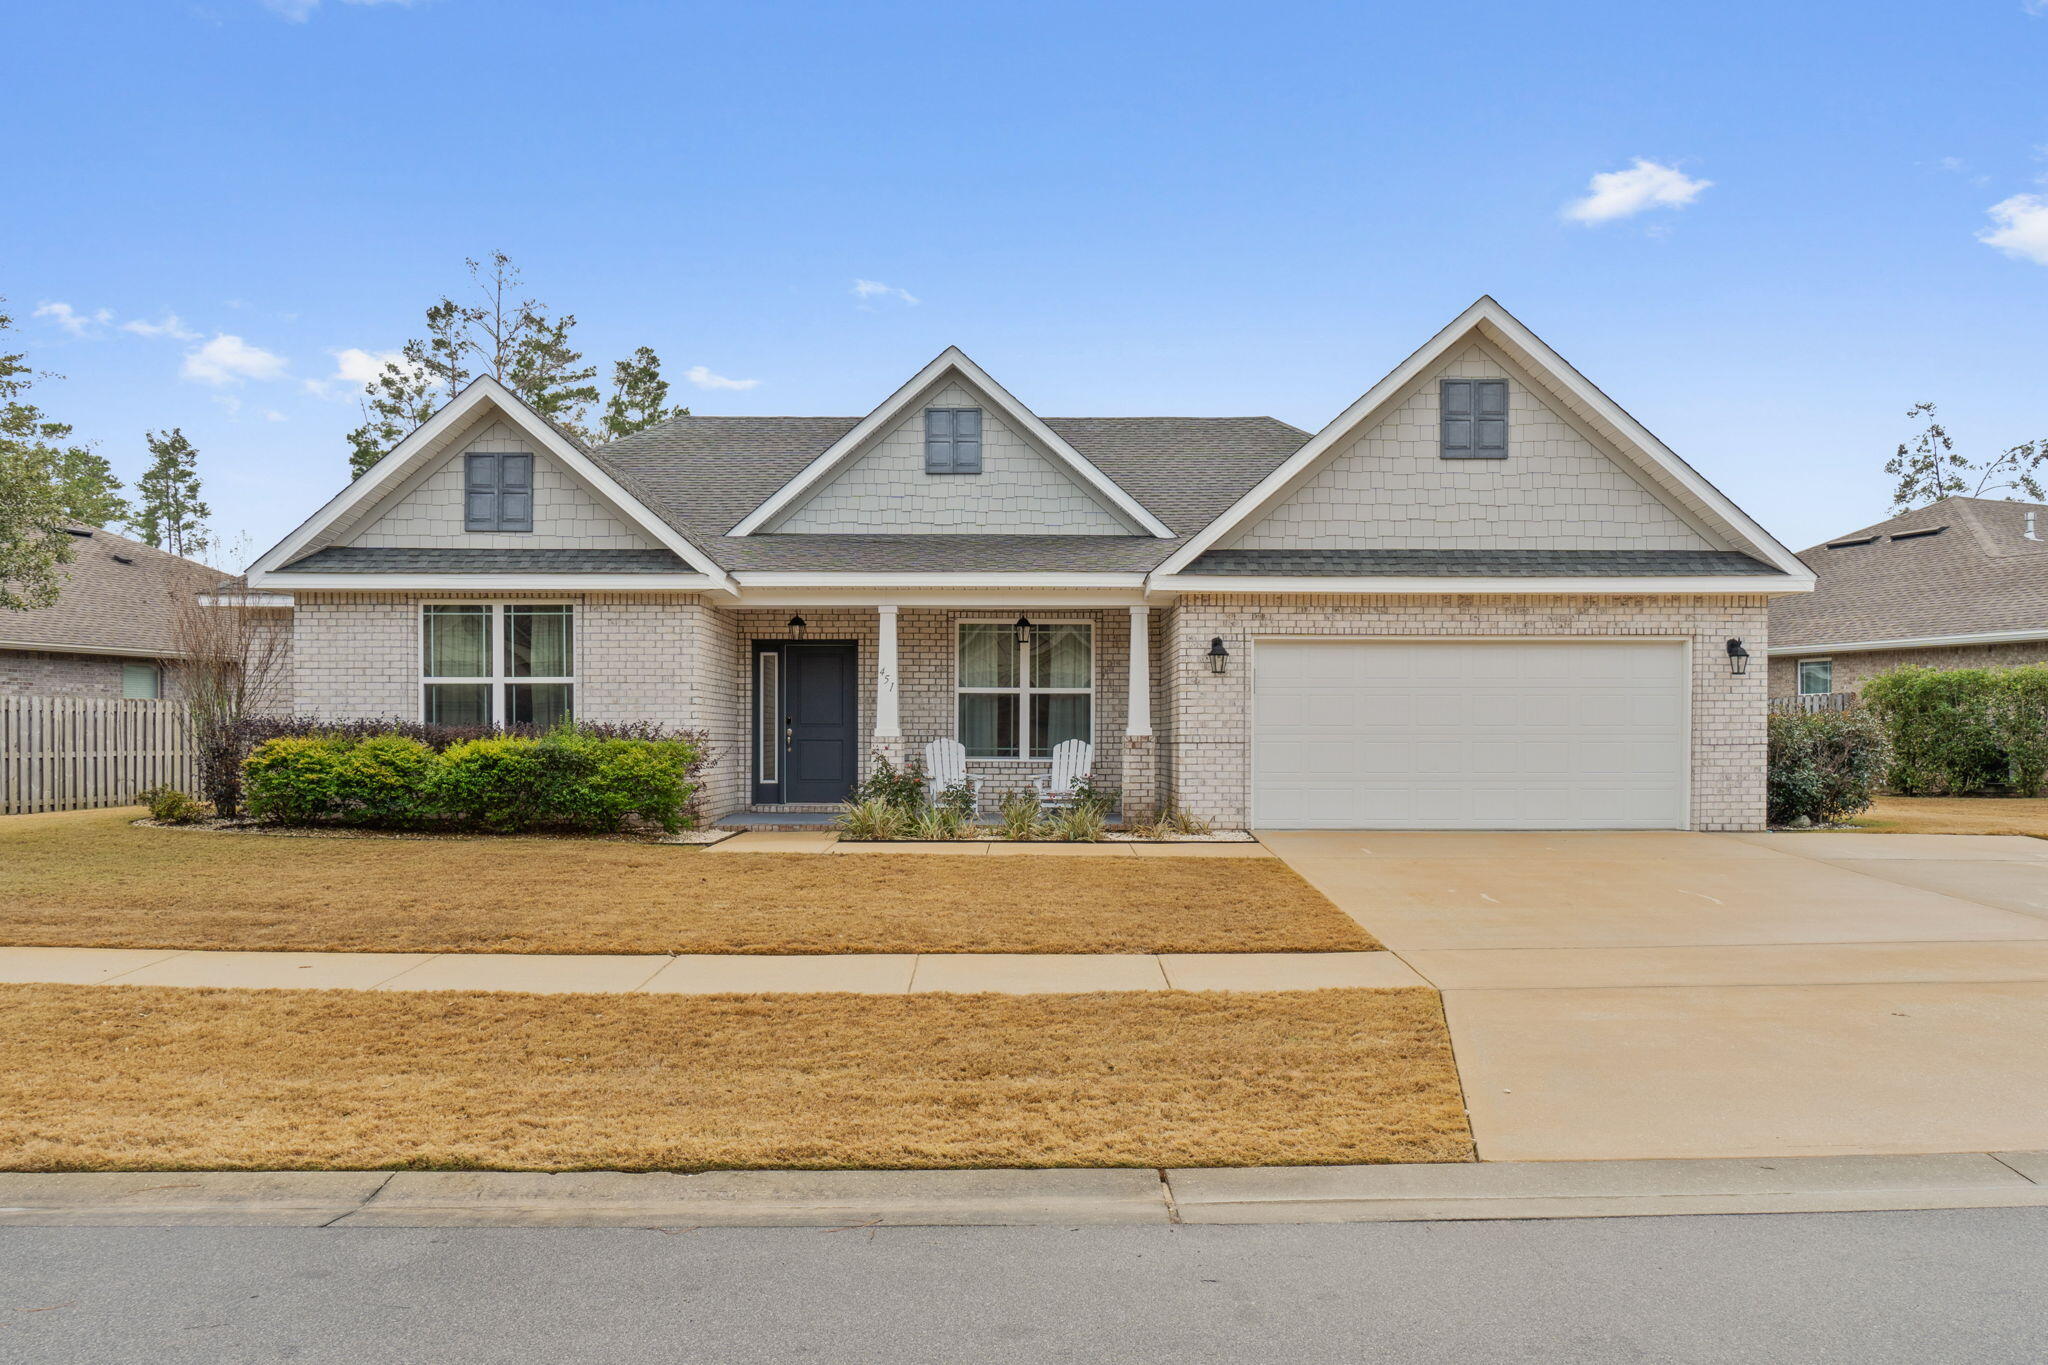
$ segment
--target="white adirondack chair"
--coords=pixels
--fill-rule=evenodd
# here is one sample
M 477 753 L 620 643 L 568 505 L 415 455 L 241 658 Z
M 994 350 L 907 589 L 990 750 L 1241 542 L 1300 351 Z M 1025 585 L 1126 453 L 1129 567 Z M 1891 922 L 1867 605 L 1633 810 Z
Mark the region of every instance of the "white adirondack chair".
M 1076 785 L 1092 771 L 1093 745 L 1084 740 L 1070 739 L 1055 746 L 1052 755 L 1052 767 L 1049 775 L 1033 777 L 1032 781 L 1037 790 L 1042 809 L 1058 809 L 1073 804 Z
M 931 785 L 930 794 L 934 801 L 949 787 L 965 784 L 972 794 L 974 813 L 978 815 L 982 807 L 981 777 L 968 773 L 966 749 L 958 739 L 940 738 L 929 742 L 924 749 L 924 765 Z

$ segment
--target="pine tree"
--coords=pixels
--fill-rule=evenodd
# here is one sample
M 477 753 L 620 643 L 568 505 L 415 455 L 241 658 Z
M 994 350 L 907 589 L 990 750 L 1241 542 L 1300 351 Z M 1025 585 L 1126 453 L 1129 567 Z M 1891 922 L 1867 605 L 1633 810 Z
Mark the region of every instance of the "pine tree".
M 689 415 L 688 406 L 666 407 L 669 385 L 661 375 L 659 358 L 651 348 L 643 346 L 636 349 L 629 359 L 617 361 L 614 366 L 613 391 L 605 406 L 602 423 L 602 436 L 608 440 L 616 440 L 672 418 Z
M 196 469 L 197 451 L 178 428 L 174 427 L 166 432 L 146 432 L 146 444 L 154 460 L 136 484 L 139 505 L 131 525 L 149 545 L 175 555 L 195 558 L 205 553 L 213 541 L 205 522 L 211 514 L 210 507 L 200 499 L 201 483 Z
M 60 494 L 64 501 L 65 515 L 75 521 L 96 527 L 112 526 L 127 520 L 130 515 L 129 503 L 119 494 L 124 485 L 113 473 L 109 461 L 86 447 L 74 446 L 63 451 L 58 466 L 57 476 Z
M 58 570 L 72 559 L 71 537 L 63 533 L 71 505 L 64 490 L 64 470 L 75 457 L 90 455 L 83 447 L 60 445 L 73 431 L 69 425 L 51 420 L 27 398 L 37 374 L 26 364 L 23 353 L 0 353 L 0 611 L 34 609 L 54 604 L 61 584 Z M 0 333 L 11 331 L 13 319 L 0 300 Z
M 2044 501 L 2043 469 L 2048 466 L 2048 437 L 2010 447 L 1982 465 L 1955 451 L 1953 441 L 1935 417 L 1935 404 L 1923 401 L 1906 411 L 1909 418 L 1926 418 L 1925 428 L 1909 443 L 1902 443 L 1884 469 L 1896 478 L 1892 510 L 1896 513 L 1946 497 L 1966 494 L 1980 498 L 2002 493 L 2008 500 Z M 1978 475 L 1974 487 L 1967 476 Z

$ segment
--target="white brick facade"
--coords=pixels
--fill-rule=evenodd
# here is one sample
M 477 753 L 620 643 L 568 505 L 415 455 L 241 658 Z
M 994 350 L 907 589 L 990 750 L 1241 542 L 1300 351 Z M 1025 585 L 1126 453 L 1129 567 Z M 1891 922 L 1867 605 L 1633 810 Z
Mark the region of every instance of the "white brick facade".
M 1289 498 L 1228 544 L 1240 549 L 1503 549 L 1718 549 L 1543 400 L 1493 352 L 1475 342 L 1418 381 L 1402 402 L 1346 446 Z M 1509 382 L 1509 454 L 1506 460 L 1445 460 L 1439 455 L 1439 377 L 1507 378 Z
M 989 403 L 954 383 L 914 409 L 836 477 L 801 502 L 772 529 L 783 533 L 1128 535 L 1133 531 L 1048 456 L 1000 419 Z M 925 408 L 982 408 L 982 473 L 972 475 L 932 475 L 924 472 L 924 413 Z

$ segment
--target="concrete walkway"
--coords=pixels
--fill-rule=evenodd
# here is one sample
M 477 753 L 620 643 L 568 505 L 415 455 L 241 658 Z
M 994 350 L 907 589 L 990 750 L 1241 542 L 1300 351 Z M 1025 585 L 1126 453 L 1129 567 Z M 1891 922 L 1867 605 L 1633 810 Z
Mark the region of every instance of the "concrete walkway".
M 1389 952 L 1197 954 L 1046 954 L 588 955 L 230 952 L 127 949 L 0 947 L 0 983 L 21 983 L 407 991 L 463 990 L 553 993 L 720 994 L 775 992 L 927 993 L 932 992 L 1025 994 L 1168 990 L 1285 990 L 1422 987 L 1428 983 Z
M 783 1226 L 853 1229 L 875 1226 L 1333 1223 L 2048 1206 L 2048 1152 L 1889 1157 L 1175 1169 L 860 1171 L 742 1171 L 695 1174 L 424 1172 L 140 1172 L 59 1174 L 0 1173 L 0 1226 L 684 1227 Z
M 1275 854 L 1257 841 L 1161 843 L 1115 842 L 1085 843 L 974 841 L 921 842 L 904 841 L 844 843 L 831 831 L 746 831 L 705 848 L 705 853 L 788 853 L 983 856 L 1072 857 L 1204 857 L 1267 858 Z

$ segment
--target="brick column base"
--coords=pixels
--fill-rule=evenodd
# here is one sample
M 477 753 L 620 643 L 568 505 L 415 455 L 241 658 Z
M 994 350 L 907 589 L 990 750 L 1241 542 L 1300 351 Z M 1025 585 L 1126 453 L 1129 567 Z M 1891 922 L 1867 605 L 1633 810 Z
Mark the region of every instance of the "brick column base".
M 1156 818 L 1159 809 L 1156 756 L 1153 736 L 1126 736 L 1123 758 L 1122 789 L 1122 814 L 1126 825 Z

